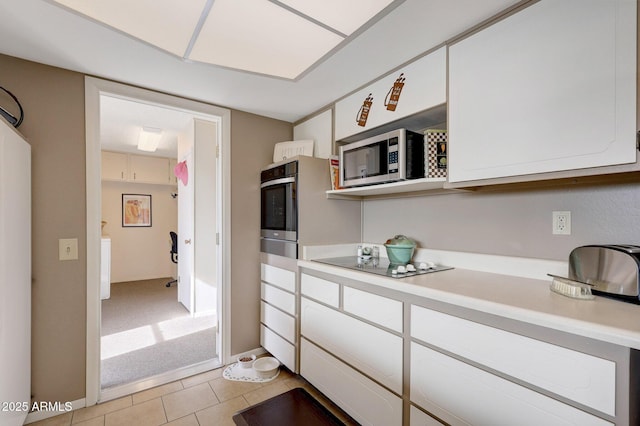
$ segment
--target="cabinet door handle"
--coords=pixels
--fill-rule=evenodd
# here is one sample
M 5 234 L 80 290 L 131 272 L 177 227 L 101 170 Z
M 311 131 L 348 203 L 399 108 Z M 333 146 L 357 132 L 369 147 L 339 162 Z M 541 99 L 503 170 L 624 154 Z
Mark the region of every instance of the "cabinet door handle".
M 191 239 L 187 239 L 183 242 L 186 244 L 191 244 Z

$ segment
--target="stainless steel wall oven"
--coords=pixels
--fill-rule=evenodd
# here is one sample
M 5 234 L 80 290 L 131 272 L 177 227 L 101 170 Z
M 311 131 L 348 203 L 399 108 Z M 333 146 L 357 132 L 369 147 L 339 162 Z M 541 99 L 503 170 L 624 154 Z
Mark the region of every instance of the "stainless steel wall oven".
M 261 251 L 278 255 L 294 258 L 298 258 L 298 198 L 297 194 L 298 162 L 294 161 L 287 163 L 275 165 L 261 171 Z

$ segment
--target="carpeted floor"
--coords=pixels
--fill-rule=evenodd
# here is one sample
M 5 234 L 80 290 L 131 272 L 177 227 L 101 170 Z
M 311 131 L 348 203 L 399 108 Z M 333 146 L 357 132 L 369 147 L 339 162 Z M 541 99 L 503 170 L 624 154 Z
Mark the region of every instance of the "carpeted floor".
M 216 357 L 216 332 L 217 322 L 215 315 L 192 318 L 184 306 L 177 301 L 177 286 L 164 287 L 169 278 L 117 283 L 111 284 L 111 298 L 102 301 L 101 354 L 101 385 L 103 389 L 121 385 L 212 359 Z

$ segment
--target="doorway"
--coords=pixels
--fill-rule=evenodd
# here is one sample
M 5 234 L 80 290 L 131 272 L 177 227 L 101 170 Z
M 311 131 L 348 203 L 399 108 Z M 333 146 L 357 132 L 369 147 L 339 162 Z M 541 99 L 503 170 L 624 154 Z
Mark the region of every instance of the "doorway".
M 87 342 L 87 387 L 86 406 L 209 370 L 225 364 L 229 356 L 226 342 L 228 338 L 228 304 L 229 262 L 224 250 L 229 228 L 229 171 L 227 154 L 230 144 L 230 111 L 204 104 L 129 86 L 88 77 L 85 81 L 87 145 Z M 195 309 L 199 293 L 202 297 L 201 302 L 207 302 L 216 315 L 218 327 L 214 343 L 218 354 L 217 359 L 186 366 L 125 385 L 106 390 L 101 388 L 101 340 L 100 257 L 101 188 L 100 163 L 100 99 L 103 95 L 120 98 L 182 111 L 193 115 L 194 135 L 197 121 L 204 122 L 217 140 L 218 160 L 213 159 L 214 167 L 201 170 L 216 170 L 214 198 L 214 238 L 217 243 L 213 249 L 215 262 L 200 262 L 204 267 L 214 263 L 213 273 L 209 268 L 200 272 L 197 259 L 199 251 L 211 250 L 210 246 L 198 247 L 195 243 L 191 247 L 179 246 L 186 259 L 191 258 L 192 269 L 188 277 L 177 276 L 182 281 L 179 286 L 192 289 L 194 304 L 186 307 L 191 317 L 197 317 L 199 313 Z M 181 235 L 179 241 L 200 241 L 199 232 L 200 227 L 194 226 L 192 235 Z M 208 282 L 215 279 L 215 285 L 199 291 L 194 290 L 197 283 Z M 191 187 L 194 202 L 200 197 L 205 205 L 205 198 Z M 202 228 L 202 242 L 208 240 L 203 231 L 211 229 L 211 222 Z M 191 224 L 197 224 L 197 208 L 192 214 Z M 191 153 L 194 159 L 201 159 L 194 154 L 198 146 L 196 142 Z M 198 179 L 194 172 L 191 176 L 192 183 Z M 197 164 L 192 164 L 191 172 L 197 171 Z M 208 145 L 202 144 L 204 154 Z M 212 157 L 203 154 L 203 159 Z

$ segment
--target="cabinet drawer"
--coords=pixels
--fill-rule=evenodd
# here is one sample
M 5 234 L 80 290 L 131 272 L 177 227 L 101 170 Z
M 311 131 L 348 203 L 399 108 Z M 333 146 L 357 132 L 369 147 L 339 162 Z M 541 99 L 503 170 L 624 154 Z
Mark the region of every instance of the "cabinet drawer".
M 430 416 L 421 411 L 412 405 L 410 408 L 410 426 L 442 426 L 443 424 L 438 421 Z
M 322 302 L 335 307 L 339 307 L 339 285 L 333 282 L 302 273 L 301 278 L 301 294 Z
M 348 287 L 343 287 L 343 310 L 398 332 L 401 333 L 403 329 L 403 306 L 402 302 L 355 289 Z
M 611 423 L 553 399 L 432 350 L 412 342 L 411 347 L 411 376 L 410 393 L 411 401 L 449 422 L 453 420 L 458 424 L 540 426 L 575 424 L 583 426 L 612 425 Z
M 398 397 L 311 343 L 302 338 L 301 343 L 300 363 L 301 375 L 339 406 L 359 423 L 365 425 L 402 425 L 402 400 Z
M 263 325 L 260 325 L 260 341 L 262 346 L 283 364 L 292 371 L 296 371 L 295 360 L 295 346 L 285 340 Z
M 615 415 L 615 381 L 616 367 L 614 362 L 473 322 L 417 306 L 412 306 L 411 315 L 411 336 L 481 364 L 611 415 Z
M 301 301 L 301 335 L 312 341 L 359 370 L 371 377 L 398 394 L 402 393 L 403 342 L 401 337 L 397 336 L 303 297 Z
M 295 315 L 295 296 L 292 294 L 279 289 L 271 285 L 267 284 L 263 282 L 261 285 L 261 298 L 268 303 L 281 309 L 292 315 Z
M 290 342 L 295 342 L 295 322 L 293 317 L 261 301 L 261 322 Z
M 261 277 L 262 281 L 279 287 L 292 293 L 295 293 L 295 280 L 296 282 L 295 272 L 261 263 Z

